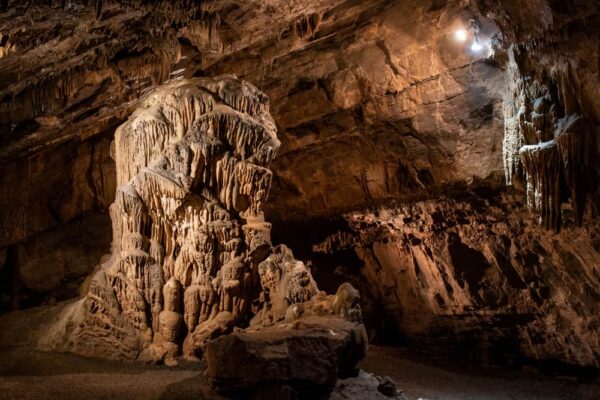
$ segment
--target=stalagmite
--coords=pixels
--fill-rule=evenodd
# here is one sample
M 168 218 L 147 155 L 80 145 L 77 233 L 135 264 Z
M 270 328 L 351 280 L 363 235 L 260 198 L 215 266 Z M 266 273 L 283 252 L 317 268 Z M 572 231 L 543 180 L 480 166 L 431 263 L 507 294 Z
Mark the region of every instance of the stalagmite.
M 250 322 L 254 326 L 263 326 L 307 314 L 314 308 L 349 319 L 352 312 L 340 307 L 337 297 L 319 292 L 308 268 L 283 245 L 272 250 L 270 239 L 270 225 L 265 222 L 262 209 L 270 190 L 272 173 L 268 168 L 279 146 L 274 123 L 269 114 L 268 99 L 253 86 L 230 76 L 200 78 L 168 84 L 144 100 L 128 121 L 116 130 L 115 145 L 118 189 L 114 204 L 110 208 L 113 226 L 112 256 L 94 277 L 88 294 L 64 316 L 47 340 L 49 346 L 90 355 L 102 355 L 114 358 L 136 359 L 173 365 L 183 346 L 184 355 L 194 357 L 200 353 L 209 340 Z M 319 307 L 309 301 L 318 294 Z M 359 309 L 358 302 L 351 305 Z

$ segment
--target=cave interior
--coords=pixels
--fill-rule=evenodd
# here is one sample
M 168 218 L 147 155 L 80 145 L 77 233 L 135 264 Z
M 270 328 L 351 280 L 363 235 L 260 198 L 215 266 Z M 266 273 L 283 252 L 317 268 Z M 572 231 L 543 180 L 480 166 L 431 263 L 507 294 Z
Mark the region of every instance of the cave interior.
M 0 0 L 0 399 L 130 398 L 135 399 L 366 399 L 371 400 L 558 399 L 600 400 L 600 0 Z

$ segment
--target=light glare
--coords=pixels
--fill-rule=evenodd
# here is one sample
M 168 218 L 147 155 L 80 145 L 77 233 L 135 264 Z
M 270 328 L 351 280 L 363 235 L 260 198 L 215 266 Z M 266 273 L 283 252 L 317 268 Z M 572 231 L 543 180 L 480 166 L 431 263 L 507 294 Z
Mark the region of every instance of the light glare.
M 483 48 L 483 46 L 476 41 L 475 40 L 471 46 L 471 50 L 475 52 L 478 52 L 482 50 Z
M 464 29 L 460 29 L 456 31 L 455 32 L 455 39 L 461 42 L 462 42 L 466 41 L 468 34 L 468 32 Z

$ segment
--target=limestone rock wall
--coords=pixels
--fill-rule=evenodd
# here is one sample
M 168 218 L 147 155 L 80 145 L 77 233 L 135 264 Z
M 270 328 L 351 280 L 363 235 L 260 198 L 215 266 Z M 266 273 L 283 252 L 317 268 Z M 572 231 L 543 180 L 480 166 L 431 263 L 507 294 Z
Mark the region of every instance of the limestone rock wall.
M 68 300 L 79 297 L 81 285 L 106 253 L 111 244 L 110 225 L 110 218 L 107 212 L 91 213 L 76 219 L 67 225 L 50 229 L 32 239 L 24 241 L 7 249 L 0 253 L 0 290 L 3 295 L 0 301 L 0 311 L 8 310 L 17 305 L 21 309 Z M 12 304 L 11 293 L 15 296 L 19 304 Z
M 249 16 L 260 18 L 252 8 L 240 7 L 239 13 L 223 14 L 223 23 L 233 28 L 221 32 L 225 54 L 209 54 L 203 61 L 202 69 L 212 73 L 232 72 L 258 85 L 273 101 L 273 115 L 279 129 L 282 148 L 273 165 L 276 200 L 268 203 L 266 210 L 271 217 L 288 221 L 336 214 L 392 198 L 407 198 L 431 188 L 457 183 L 502 180 L 503 93 L 505 84 L 502 65 L 486 53 L 472 54 L 467 43 L 456 43 L 453 32 L 473 17 L 478 18 L 482 32 L 491 37 L 498 32 L 493 23 L 460 2 L 416 1 L 400 2 L 375 0 L 358 2 L 346 1 L 311 2 L 290 7 L 286 17 L 278 19 L 276 24 L 253 35 L 243 35 Z M 294 28 L 294 23 L 314 15 L 318 23 L 305 35 Z
M 89 274 L 108 250 L 110 245 L 110 219 L 106 210 L 114 199 L 116 178 L 115 164 L 110 155 L 110 146 L 114 133 L 97 135 L 83 142 L 69 142 L 51 151 L 43 151 L 24 159 L 18 159 L 0 167 L 0 202 L 2 209 L 0 213 L 0 247 L 2 252 L 15 253 L 15 257 L 0 263 L 3 267 L 2 277 L 0 310 L 5 311 L 14 307 L 25 308 L 55 299 L 60 300 L 76 297 L 81 279 Z
M 539 229 L 536 220 L 525 212 L 519 197 L 498 193 L 485 195 L 472 193 L 458 198 L 446 198 L 351 213 L 346 216 L 349 229 L 341 230 L 314 246 L 315 254 L 341 254 L 349 250 L 354 252 L 362 264 L 358 272 L 366 282 L 361 291 L 373 295 L 373 300 L 382 306 L 384 317 L 396 322 L 397 336 L 426 349 L 433 349 L 472 358 L 480 362 L 521 362 L 523 358 L 559 361 L 567 364 L 598 367 L 600 363 L 600 332 L 597 325 L 600 290 L 598 277 L 600 272 L 600 227 L 596 221 L 577 227 L 573 212 L 560 235 Z

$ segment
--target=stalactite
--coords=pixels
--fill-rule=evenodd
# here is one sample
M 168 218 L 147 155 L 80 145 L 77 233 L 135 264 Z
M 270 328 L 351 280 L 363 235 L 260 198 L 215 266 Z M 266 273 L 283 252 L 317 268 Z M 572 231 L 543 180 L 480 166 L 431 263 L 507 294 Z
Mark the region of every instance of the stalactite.
M 295 21 L 293 27 L 295 32 L 298 37 L 302 38 L 306 37 L 313 38 L 321 22 L 322 18 L 322 13 L 315 13 L 311 14 L 302 16 Z
M 597 144 L 598 130 L 590 122 L 579 116 L 573 116 L 565 121 L 561 131 L 556 140 L 559 154 L 560 154 L 565 182 L 570 195 L 571 202 L 577 218 L 578 223 L 582 224 L 587 195 L 595 191 L 598 178 L 598 149 Z
M 101 19 L 103 9 L 104 1 L 105 0 L 96 0 L 96 4 L 95 8 L 96 12 L 96 19 L 99 20 Z
M 525 146 L 521 148 L 520 153 L 526 175 L 528 187 L 527 188 L 528 204 L 531 209 L 540 214 L 540 223 L 548 229 L 552 228 L 556 229 L 560 229 L 561 213 L 560 185 L 561 179 L 561 165 L 559 153 L 555 142 L 551 141 L 536 145 Z
M 507 184 L 512 184 L 515 178 L 519 179 L 522 164 L 524 172 L 527 191 L 527 199 L 530 209 L 540 214 L 540 222 L 548 228 L 559 229 L 562 221 L 561 204 L 568 196 L 576 215 L 577 221 L 581 225 L 588 195 L 596 190 L 599 169 L 597 141 L 598 131 L 590 121 L 580 114 L 579 100 L 572 85 L 572 71 L 568 63 L 558 63 L 552 71 L 550 79 L 544 75 L 537 77 L 523 76 L 515 56 L 519 49 L 511 48 L 508 67 L 509 83 L 509 94 L 504 103 L 505 131 L 503 154 L 506 180 Z M 517 151 L 521 157 L 516 157 Z
M 13 21 L 5 18 L 5 25 L 0 35 L 0 56 L 3 60 L 5 79 L 0 86 L 0 118 L 3 128 L 16 131 L 23 124 L 40 117 L 58 119 L 57 125 L 88 120 L 89 115 L 81 112 L 82 101 L 93 103 L 85 111 L 100 111 L 99 104 L 109 104 L 109 108 L 118 109 L 117 105 L 136 101 L 150 90 L 172 78 L 171 69 L 181 58 L 181 47 L 179 41 L 187 27 L 199 25 L 211 27 L 210 42 L 218 42 L 218 15 L 211 12 L 205 3 L 193 1 L 166 2 L 134 0 L 99 0 L 80 2 L 30 0 L 10 2 L 12 8 L 20 8 Z M 36 15 L 41 12 L 50 14 L 52 18 L 40 20 Z M 77 26 L 75 20 L 89 20 L 98 20 Z M 208 45 L 201 44 L 199 49 L 208 49 Z M 78 32 L 73 37 L 67 32 Z M 119 32 L 112 29 L 119 25 Z M 96 93 L 89 94 L 95 87 Z M 18 57 L 11 56 L 18 52 Z

